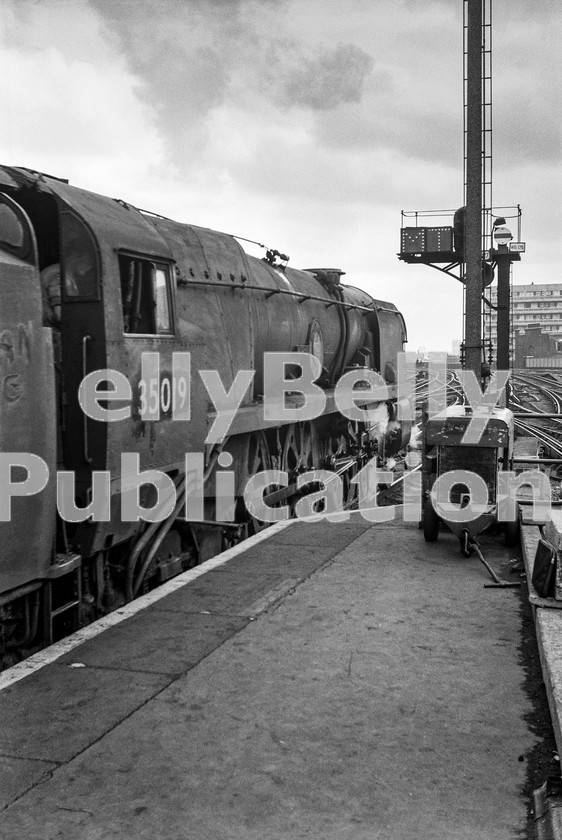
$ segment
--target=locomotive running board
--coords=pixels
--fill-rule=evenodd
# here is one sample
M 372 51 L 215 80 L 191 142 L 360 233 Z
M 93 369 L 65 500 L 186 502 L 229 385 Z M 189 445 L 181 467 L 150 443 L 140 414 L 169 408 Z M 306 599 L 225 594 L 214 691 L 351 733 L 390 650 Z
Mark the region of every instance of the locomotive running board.
M 228 435 L 232 436 L 251 432 L 262 429 L 273 428 L 283 425 L 287 425 L 292 421 L 280 421 L 276 419 L 265 419 L 265 407 L 263 401 L 240 407 L 236 412 L 228 430 Z M 298 409 L 306 403 L 301 394 L 295 395 L 287 394 L 285 400 L 268 401 L 268 414 L 274 417 L 283 416 L 283 411 L 287 409 Z M 358 391 L 355 397 L 355 401 L 358 406 L 365 408 L 396 400 L 398 389 L 396 385 L 386 385 L 387 393 L 384 400 L 365 399 L 364 405 L 360 399 L 360 392 Z M 326 403 L 322 411 L 318 412 L 318 417 L 339 412 L 335 399 L 335 390 L 325 390 Z M 217 418 L 217 412 L 209 412 L 207 416 L 209 429 Z

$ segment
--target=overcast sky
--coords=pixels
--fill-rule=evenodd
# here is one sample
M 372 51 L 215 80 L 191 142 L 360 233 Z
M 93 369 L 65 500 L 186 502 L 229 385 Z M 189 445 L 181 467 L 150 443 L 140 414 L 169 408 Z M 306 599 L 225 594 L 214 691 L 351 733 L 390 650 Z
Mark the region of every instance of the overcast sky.
M 0 0 L 1 53 L 0 130 L 1 164 L 25 166 L 69 179 L 72 184 L 116 197 L 173 218 L 255 239 L 290 255 L 292 267 L 327 266 L 346 270 L 345 280 L 397 305 L 407 318 L 410 349 L 447 350 L 462 333 L 462 284 L 432 269 L 405 265 L 397 259 L 401 210 L 454 208 L 463 204 L 462 137 L 462 0 Z M 528 250 L 514 271 L 515 283 L 560 282 L 561 186 L 561 5 L 559 0 L 493 0 L 494 205 L 522 205 L 522 235 Z

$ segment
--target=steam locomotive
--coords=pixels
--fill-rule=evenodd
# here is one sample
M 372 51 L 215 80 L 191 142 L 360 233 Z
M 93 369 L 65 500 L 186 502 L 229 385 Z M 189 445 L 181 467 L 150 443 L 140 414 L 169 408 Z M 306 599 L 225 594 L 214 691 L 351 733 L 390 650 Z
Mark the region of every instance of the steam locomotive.
M 344 480 L 348 505 L 355 491 L 351 479 L 368 457 L 387 457 L 401 448 L 409 437 L 408 423 L 397 423 L 397 356 L 407 338 L 404 320 L 395 306 L 342 283 L 340 270 L 316 268 L 305 271 L 290 269 L 284 256 L 270 249 L 263 260 L 247 255 L 235 237 L 141 211 L 130 204 L 73 187 L 66 181 L 24 168 L 0 168 L 0 440 L 2 520 L 0 524 L 0 630 L 4 662 L 10 662 L 17 651 L 52 642 L 127 600 L 211 556 L 262 525 L 242 502 L 247 481 L 258 472 L 276 467 L 290 476 L 284 486 L 270 488 L 269 503 L 274 506 L 298 498 L 297 475 L 315 468 L 330 469 Z M 268 387 L 263 364 L 269 353 L 304 353 L 316 358 L 317 382 L 326 398 L 318 417 L 303 421 L 272 420 L 263 409 Z M 122 453 L 136 456 L 139 470 L 160 472 L 176 488 L 178 501 L 164 518 L 153 521 L 124 519 L 117 498 L 123 490 Z M 343 416 L 334 401 L 334 389 L 344 372 L 377 370 L 390 388 L 376 409 L 378 421 L 366 425 Z M 106 516 L 69 522 L 61 516 L 55 475 L 72 475 L 72 502 L 83 511 L 91 504 L 100 474 L 110 489 Z M 209 381 L 227 394 L 238 386 L 239 371 L 253 372 L 225 439 L 209 444 L 209 433 L 220 412 L 210 398 Z M 186 453 L 200 453 L 202 496 L 197 515 L 186 516 Z M 233 506 L 229 517 L 218 503 L 221 465 L 230 466 Z M 95 404 L 103 417 L 85 409 L 83 389 L 90 376 L 96 376 Z M 155 487 L 148 482 L 136 487 L 141 508 L 155 506 Z M 51 292 L 56 288 L 50 319 L 45 320 L 46 294 Z M 119 384 L 128 383 L 127 399 L 121 399 Z M 286 399 L 299 401 L 288 385 Z M 299 368 L 286 373 L 298 382 Z

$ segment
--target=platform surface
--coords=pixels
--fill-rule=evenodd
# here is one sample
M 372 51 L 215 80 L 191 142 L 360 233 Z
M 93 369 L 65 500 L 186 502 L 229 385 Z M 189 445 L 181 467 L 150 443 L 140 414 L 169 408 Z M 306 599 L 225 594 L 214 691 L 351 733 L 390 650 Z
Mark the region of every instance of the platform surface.
M 119 624 L 0 691 L 0 838 L 7 840 L 323 840 L 507 840 L 524 836 L 527 803 L 521 792 L 525 777 L 525 757 L 537 742 L 526 721 L 533 709 L 524 692 L 520 653 L 520 604 L 517 589 L 484 589 L 488 575 L 476 559 L 463 559 L 451 533 L 428 546 L 416 525 L 399 522 L 373 526 L 356 517 L 349 524 L 296 523 Z M 499 538 L 481 537 L 486 559 L 506 577 L 509 557 Z

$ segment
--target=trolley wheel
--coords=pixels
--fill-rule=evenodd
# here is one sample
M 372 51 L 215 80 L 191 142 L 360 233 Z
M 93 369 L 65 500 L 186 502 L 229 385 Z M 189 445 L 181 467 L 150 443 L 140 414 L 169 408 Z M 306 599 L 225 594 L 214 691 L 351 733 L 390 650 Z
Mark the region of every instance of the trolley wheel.
M 515 546 L 519 544 L 520 535 L 519 512 L 519 507 L 516 505 L 516 516 L 515 520 L 506 522 L 504 534 L 504 542 L 506 546 Z
M 424 506 L 423 527 L 424 539 L 428 542 L 435 542 L 438 538 L 440 521 L 435 511 L 430 497 L 428 496 Z

